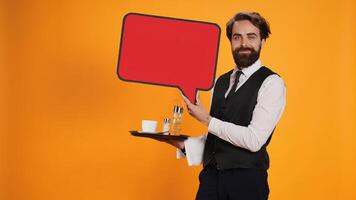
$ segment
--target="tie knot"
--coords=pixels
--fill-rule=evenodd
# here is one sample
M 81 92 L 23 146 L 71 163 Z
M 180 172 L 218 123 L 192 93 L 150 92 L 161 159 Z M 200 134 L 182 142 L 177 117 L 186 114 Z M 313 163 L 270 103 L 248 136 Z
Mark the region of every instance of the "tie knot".
M 238 70 L 237 69 L 236 74 L 243 74 L 242 70 Z
M 239 77 L 244 73 L 240 70 L 238 70 L 237 72 L 236 70 L 235 77 L 235 82 L 238 81 L 239 81 Z

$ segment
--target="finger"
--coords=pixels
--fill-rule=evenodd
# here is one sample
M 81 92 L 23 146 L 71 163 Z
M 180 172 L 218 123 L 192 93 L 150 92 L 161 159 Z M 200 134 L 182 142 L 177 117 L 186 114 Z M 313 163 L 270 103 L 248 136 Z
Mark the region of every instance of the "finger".
M 187 109 L 188 113 L 192 113 L 192 107 L 188 105 L 187 104 Z
M 187 106 L 191 105 L 191 103 L 187 97 L 182 94 L 182 97 L 184 101 L 187 105 Z

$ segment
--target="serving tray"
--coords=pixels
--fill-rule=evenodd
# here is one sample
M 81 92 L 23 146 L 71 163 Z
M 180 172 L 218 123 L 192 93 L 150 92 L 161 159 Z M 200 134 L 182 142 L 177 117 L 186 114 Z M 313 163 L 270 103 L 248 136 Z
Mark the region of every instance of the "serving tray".
M 157 133 L 144 132 L 132 130 L 133 131 L 128 131 L 132 134 L 131 135 L 138 137 L 145 137 L 154 139 L 163 140 L 173 140 L 182 141 L 186 140 L 189 136 L 185 135 L 166 135 L 162 134 L 167 132 L 155 132 Z

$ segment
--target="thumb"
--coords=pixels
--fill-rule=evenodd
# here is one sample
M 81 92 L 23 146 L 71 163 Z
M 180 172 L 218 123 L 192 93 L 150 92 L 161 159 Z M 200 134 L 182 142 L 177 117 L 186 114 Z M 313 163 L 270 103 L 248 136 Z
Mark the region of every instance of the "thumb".
M 201 103 L 200 98 L 200 94 L 201 93 L 197 92 L 196 97 L 196 105 L 200 105 Z

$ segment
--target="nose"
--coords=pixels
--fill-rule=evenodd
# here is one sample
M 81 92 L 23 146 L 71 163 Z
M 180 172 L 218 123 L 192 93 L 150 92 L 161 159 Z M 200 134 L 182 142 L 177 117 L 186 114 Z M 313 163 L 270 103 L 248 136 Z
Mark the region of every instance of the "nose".
M 247 46 L 246 39 L 242 37 L 241 40 L 241 45 L 242 47 L 246 47 Z

